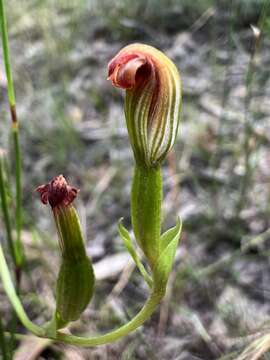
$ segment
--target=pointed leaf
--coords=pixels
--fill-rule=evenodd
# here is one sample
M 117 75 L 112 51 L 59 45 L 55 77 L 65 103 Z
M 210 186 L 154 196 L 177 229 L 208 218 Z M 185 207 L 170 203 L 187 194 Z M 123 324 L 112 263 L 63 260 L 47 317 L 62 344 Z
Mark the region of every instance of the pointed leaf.
M 166 232 L 162 235 L 161 240 L 163 243 L 161 247 L 162 251 L 153 270 L 155 287 L 161 291 L 165 291 L 166 286 L 169 275 L 172 269 L 173 263 L 181 232 L 182 225 L 180 219 L 178 219 L 177 225 Z
M 161 244 L 161 252 L 165 249 L 177 234 L 179 231 L 179 225 L 180 227 L 180 233 L 181 231 L 181 227 L 182 225 L 180 219 L 178 219 L 177 224 L 173 227 L 167 230 L 166 232 L 162 234 L 160 242 Z
M 129 233 L 127 229 L 123 226 L 122 221 L 122 217 L 119 221 L 118 226 L 118 231 L 120 236 L 124 242 L 124 244 L 127 250 L 130 254 L 138 268 L 150 288 L 152 287 L 152 280 L 151 278 L 145 269 L 144 266 L 138 256 L 134 247 L 133 246 L 131 238 Z

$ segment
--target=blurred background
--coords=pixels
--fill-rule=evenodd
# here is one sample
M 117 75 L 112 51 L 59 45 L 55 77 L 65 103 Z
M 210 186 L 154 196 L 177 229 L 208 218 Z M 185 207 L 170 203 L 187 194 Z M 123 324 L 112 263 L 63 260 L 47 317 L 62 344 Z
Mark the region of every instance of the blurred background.
M 270 238 L 269 222 L 270 208 L 270 121 L 270 2 L 266 0 L 113 0 L 10 0 L 6 2 L 10 42 L 23 156 L 24 231 L 23 235 L 28 271 L 22 278 L 22 300 L 31 319 L 40 324 L 49 319 L 54 309 L 54 293 L 59 261 L 57 237 L 49 208 L 42 206 L 34 189 L 60 173 L 73 185 L 80 188 L 80 195 L 76 203 L 87 240 L 87 250 L 95 265 L 97 280 L 95 296 L 80 320 L 71 325 L 72 332 L 87 335 L 112 329 L 127 321 L 139 310 L 147 297 L 147 288 L 125 249 L 117 233 L 117 221 L 122 216 L 130 229 L 129 200 L 133 163 L 123 112 L 124 93 L 112 87 L 107 80 L 107 64 L 120 48 L 132 42 L 144 42 L 162 50 L 175 62 L 182 75 L 183 89 L 182 120 L 177 143 L 164 165 L 164 230 L 174 224 L 177 216 L 181 216 L 184 227 L 166 297 L 152 318 L 135 333 L 114 344 L 90 349 L 83 349 L 28 337 L 16 343 L 16 359 L 93 359 L 188 360 L 235 359 L 253 337 L 270 329 L 270 283 L 269 260 Z M 13 160 L 10 142 L 10 122 L 2 53 L 0 59 L 0 144 Z M 12 321 L 11 308 L 0 285 L 0 310 L 7 329 Z M 9 172 L 14 174 L 14 162 L 10 161 Z M 19 324 L 17 332 L 26 332 Z M 5 242 L 4 231 L 0 237 Z

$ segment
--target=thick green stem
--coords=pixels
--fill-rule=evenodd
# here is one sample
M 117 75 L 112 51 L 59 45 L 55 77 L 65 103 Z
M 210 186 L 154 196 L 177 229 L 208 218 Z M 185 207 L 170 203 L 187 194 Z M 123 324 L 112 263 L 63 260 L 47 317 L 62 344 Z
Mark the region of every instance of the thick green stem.
M 136 165 L 133 180 L 131 198 L 131 214 L 132 224 L 135 236 L 138 243 L 142 249 L 152 268 L 160 253 L 161 218 L 162 186 L 162 178 L 160 166 L 149 168 Z

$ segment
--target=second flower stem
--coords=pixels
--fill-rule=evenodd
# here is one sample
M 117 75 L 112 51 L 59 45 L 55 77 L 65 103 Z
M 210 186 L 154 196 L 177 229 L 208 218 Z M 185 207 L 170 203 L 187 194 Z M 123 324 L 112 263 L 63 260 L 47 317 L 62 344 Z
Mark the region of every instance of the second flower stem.
M 27 329 L 37 336 L 44 337 L 74 345 L 85 346 L 95 346 L 113 342 L 127 335 L 138 328 L 140 326 L 152 315 L 164 295 L 164 292 L 154 286 L 151 295 L 139 313 L 131 320 L 126 324 L 117 329 L 105 334 L 87 338 L 71 335 L 59 332 L 53 335 L 47 332 L 46 328 L 42 328 L 34 324 L 28 317 L 24 310 L 19 298 L 16 293 L 7 265 L 2 248 L 0 243 L 0 275 L 2 279 L 3 286 L 20 320 Z
M 90 338 L 85 338 L 71 335 L 58 332 L 55 338 L 55 340 L 61 341 L 69 344 L 83 346 L 95 346 L 110 343 L 115 341 L 127 335 L 139 327 L 152 315 L 164 294 L 162 293 L 153 291 L 148 300 L 144 306 L 138 314 L 131 320 L 126 324 L 117 329 L 106 334 Z

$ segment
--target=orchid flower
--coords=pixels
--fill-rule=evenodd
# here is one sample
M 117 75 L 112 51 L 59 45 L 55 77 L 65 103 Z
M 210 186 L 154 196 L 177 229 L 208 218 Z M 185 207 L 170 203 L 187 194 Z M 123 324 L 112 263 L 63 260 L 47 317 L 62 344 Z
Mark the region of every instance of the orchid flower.
M 181 83 L 179 73 L 173 62 L 165 55 L 160 51 L 150 46 L 142 44 L 133 44 L 125 47 L 111 60 L 108 66 L 108 77 L 114 86 L 119 87 L 126 90 L 125 113 L 128 131 L 135 158 L 137 163 L 149 167 L 155 166 L 163 160 L 175 142 L 180 119 L 181 97 Z
M 175 65 L 165 54 L 151 46 L 140 44 L 133 44 L 125 47 L 111 60 L 108 66 L 108 77 L 114 86 L 126 89 L 125 106 L 125 115 L 129 136 L 135 159 L 135 169 L 133 181 L 131 200 L 131 215 L 133 228 L 137 242 L 143 251 L 153 269 L 162 251 L 161 224 L 162 180 L 160 168 L 161 163 L 175 142 L 180 119 L 181 97 L 181 82 L 179 73 Z

